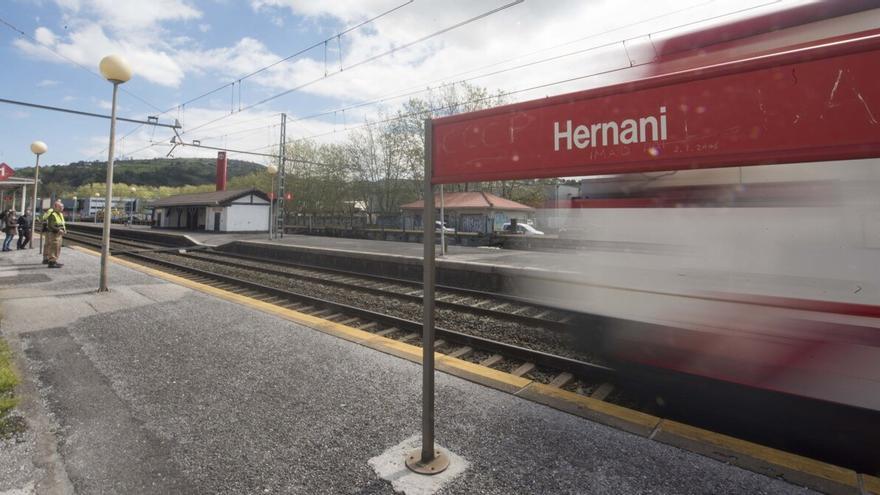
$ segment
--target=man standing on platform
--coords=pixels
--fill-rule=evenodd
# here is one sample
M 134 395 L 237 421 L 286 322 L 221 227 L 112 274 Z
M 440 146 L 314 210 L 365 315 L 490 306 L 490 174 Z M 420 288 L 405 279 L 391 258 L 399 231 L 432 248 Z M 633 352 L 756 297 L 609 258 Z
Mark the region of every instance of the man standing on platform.
M 60 268 L 64 265 L 57 261 L 60 255 L 63 235 L 67 233 L 63 213 L 63 203 L 59 200 L 54 203 L 54 207 L 48 210 L 41 218 L 47 234 L 46 241 L 43 253 L 43 262 L 48 264 L 48 268 Z
M 26 210 L 25 214 L 20 216 L 17 221 L 18 235 L 17 249 L 23 249 L 27 246 L 31 239 L 32 233 L 31 229 L 32 225 L 31 218 L 32 220 L 31 212 L 30 210 Z

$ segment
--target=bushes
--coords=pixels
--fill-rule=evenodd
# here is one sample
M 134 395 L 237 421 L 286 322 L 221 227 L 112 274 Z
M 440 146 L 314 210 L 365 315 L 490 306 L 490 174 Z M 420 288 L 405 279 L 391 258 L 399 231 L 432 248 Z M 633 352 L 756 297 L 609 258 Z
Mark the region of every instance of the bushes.
M 12 359 L 12 354 L 7 343 L 0 338 L 0 434 L 6 429 L 8 417 L 7 416 L 10 411 L 17 404 L 18 400 L 14 395 L 14 389 L 19 382 L 18 376 L 13 366 Z

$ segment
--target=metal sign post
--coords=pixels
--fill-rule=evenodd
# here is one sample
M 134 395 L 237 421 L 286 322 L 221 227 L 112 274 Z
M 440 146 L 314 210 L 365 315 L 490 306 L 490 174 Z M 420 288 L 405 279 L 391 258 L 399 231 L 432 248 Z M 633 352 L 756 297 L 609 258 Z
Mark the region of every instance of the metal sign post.
M 440 191 L 440 238 L 441 240 L 440 245 L 440 249 L 441 257 L 446 255 L 445 222 L 445 216 L 444 193 L 444 187 L 441 183 L 439 193 Z
M 430 119 L 425 119 L 425 146 L 423 236 L 424 253 L 423 264 L 423 379 L 422 402 L 422 448 L 408 454 L 405 462 L 408 468 L 420 474 L 437 474 L 445 470 L 449 464 L 449 457 L 434 446 L 434 307 L 435 277 L 435 230 L 434 225 L 435 214 L 432 178 L 432 124 Z

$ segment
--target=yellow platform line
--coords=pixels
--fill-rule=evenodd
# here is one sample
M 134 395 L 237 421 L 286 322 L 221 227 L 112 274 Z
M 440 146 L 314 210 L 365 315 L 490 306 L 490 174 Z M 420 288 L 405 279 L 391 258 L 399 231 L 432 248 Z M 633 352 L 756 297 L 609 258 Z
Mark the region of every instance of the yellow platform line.
M 880 495 L 880 478 L 776 449 L 654 416 L 564 390 L 446 355 L 435 353 L 436 368 L 446 373 L 509 393 L 528 400 L 686 450 L 704 455 L 756 472 L 831 494 L 860 495 L 860 492 Z M 111 261 L 137 271 L 229 301 L 247 306 L 358 344 L 421 364 L 422 348 L 412 345 L 237 294 L 125 260 L 111 257 Z M 98 256 L 94 251 L 75 246 L 74 250 Z

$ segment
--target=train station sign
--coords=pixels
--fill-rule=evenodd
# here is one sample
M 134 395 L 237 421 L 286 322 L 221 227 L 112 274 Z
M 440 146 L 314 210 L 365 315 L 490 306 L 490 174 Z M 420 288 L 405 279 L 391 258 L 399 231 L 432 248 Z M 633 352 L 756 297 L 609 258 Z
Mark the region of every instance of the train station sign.
M 880 29 L 838 40 L 691 70 L 651 77 L 633 82 L 433 120 L 432 156 L 434 184 L 549 177 L 575 176 L 878 157 L 880 153 L 880 35 Z
M 0 163 L 0 181 L 9 179 L 11 177 L 16 173 L 9 165 L 5 163 Z

